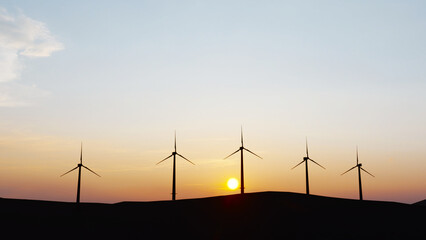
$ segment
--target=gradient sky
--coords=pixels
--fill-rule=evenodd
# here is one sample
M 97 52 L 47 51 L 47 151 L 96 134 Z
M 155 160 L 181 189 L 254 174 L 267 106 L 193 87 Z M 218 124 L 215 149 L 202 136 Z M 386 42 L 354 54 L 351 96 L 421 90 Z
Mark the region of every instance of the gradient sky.
M 326 170 L 310 164 L 310 188 L 312 194 L 358 199 L 357 171 L 339 175 L 356 164 L 356 145 L 364 168 L 377 177 L 363 176 L 364 199 L 413 203 L 426 198 L 426 5 L 425 1 L 180 1 L 39 1 L 4 0 L 0 6 L 0 197 L 69 201 L 75 201 L 77 172 L 58 177 L 77 165 L 82 140 L 84 164 L 100 174 L 101 178 L 83 170 L 81 200 L 87 202 L 103 202 L 167 200 L 171 198 L 172 161 L 154 165 L 173 151 L 173 133 L 177 132 L 178 152 L 194 162 L 195 166 L 179 159 L 177 166 L 177 199 L 203 197 L 238 193 L 227 189 L 226 182 L 231 177 L 239 178 L 239 155 L 222 160 L 240 146 L 240 126 L 244 128 L 245 146 L 265 159 L 245 156 L 245 176 L 246 192 L 271 191 L 305 192 L 304 166 L 291 170 L 305 155 L 305 136 L 309 142 L 310 157 L 325 166 Z

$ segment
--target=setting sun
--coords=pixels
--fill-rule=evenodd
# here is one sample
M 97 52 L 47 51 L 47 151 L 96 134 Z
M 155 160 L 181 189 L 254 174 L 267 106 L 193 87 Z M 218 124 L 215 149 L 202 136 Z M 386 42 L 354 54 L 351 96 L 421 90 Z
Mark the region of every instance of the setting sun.
M 227 181 L 227 185 L 229 189 L 234 190 L 238 188 L 239 184 L 238 180 L 235 178 L 231 178 Z

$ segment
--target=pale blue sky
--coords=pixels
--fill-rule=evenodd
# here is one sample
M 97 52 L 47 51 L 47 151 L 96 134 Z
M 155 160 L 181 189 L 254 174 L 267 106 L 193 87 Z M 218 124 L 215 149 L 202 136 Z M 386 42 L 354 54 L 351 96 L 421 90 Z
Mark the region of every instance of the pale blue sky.
M 378 155 L 385 152 L 386 160 L 396 152 L 404 156 L 409 152 L 415 159 L 399 159 L 425 169 L 426 146 L 426 16 L 426 2 L 422 1 L 3 1 L 0 5 L 11 16 L 23 15 L 45 24 L 51 34 L 64 47 L 43 58 L 19 57 L 22 67 L 19 77 L 0 84 L 2 90 L 26 102 L 28 106 L 0 107 L 0 134 L 7 136 L 48 136 L 61 139 L 113 142 L 141 152 L 163 147 L 168 153 L 175 128 L 186 140 L 190 150 L 192 141 L 225 138 L 238 145 L 239 128 L 242 124 L 255 144 L 278 162 L 281 148 L 289 150 L 288 154 L 293 156 L 291 145 L 301 148 L 293 154 L 298 156 L 303 153 L 304 137 L 308 136 L 322 146 L 324 154 L 337 148 L 351 156 L 357 144 Z M 228 154 L 228 149 L 217 148 L 218 157 Z M 299 160 L 283 156 L 289 166 Z M 426 181 L 424 176 L 417 175 L 412 181 Z M 353 159 L 343 163 L 350 167 Z

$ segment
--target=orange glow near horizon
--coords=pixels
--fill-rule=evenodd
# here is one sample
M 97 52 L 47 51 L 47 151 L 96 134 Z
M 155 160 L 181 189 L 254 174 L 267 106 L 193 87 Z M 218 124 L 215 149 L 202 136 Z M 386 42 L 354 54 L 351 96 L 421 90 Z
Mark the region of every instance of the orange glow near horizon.
M 83 163 L 103 177 L 99 177 L 82 168 L 81 202 L 88 202 L 153 201 L 171 199 L 172 171 L 172 162 L 167 162 L 162 165 L 155 165 L 174 145 L 168 146 L 162 141 L 145 142 L 148 151 L 143 151 L 135 147 L 125 147 L 126 143 L 107 143 L 103 140 L 83 142 Z M 63 173 L 76 166 L 79 161 L 80 141 L 35 138 L 31 139 L 0 142 L 1 153 L 0 184 L 0 197 L 32 199 L 75 202 L 78 171 L 59 177 Z M 235 185 L 231 188 L 224 184 L 232 176 L 238 175 L 240 170 L 240 159 L 223 159 L 227 152 L 238 144 L 238 138 L 224 143 L 216 143 L 215 152 L 197 142 L 189 144 L 183 140 L 178 141 L 178 150 L 197 165 L 192 165 L 178 158 L 176 163 L 177 185 L 177 199 L 184 199 L 234 194 Z M 405 159 L 409 155 L 393 154 L 394 160 L 374 155 L 369 149 L 360 149 L 360 159 L 364 168 L 376 176 L 374 178 L 366 174 L 362 175 L 364 199 L 413 203 L 424 199 L 425 180 L 422 168 L 398 159 Z M 305 168 L 290 169 L 304 158 L 304 141 L 301 137 L 300 146 L 289 145 L 289 149 L 297 149 L 283 156 L 278 152 L 248 138 L 246 145 L 263 156 L 264 160 L 248 155 L 244 157 L 245 184 L 246 192 L 276 191 L 305 193 Z M 338 152 L 333 152 L 325 147 L 319 148 L 313 140 L 310 149 L 310 156 L 327 169 L 325 170 L 313 164 L 309 164 L 309 177 L 311 194 L 326 196 L 358 199 L 357 172 L 353 171 L 341 176 L 340 174 L 355 164 L 354 148 L 343 149 Z

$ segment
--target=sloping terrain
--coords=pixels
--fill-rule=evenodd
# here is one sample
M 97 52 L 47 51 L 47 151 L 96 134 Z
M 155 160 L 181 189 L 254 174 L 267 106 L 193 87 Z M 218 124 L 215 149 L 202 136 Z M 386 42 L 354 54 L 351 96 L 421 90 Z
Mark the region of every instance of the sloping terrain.
M 0 199 L 0 207 L 2 235 L 18 238 L 40 238 L 70 239 L 74 238 L 90 239 L 154 239 L 174 238 L 207 239 L 369 239 L 426 239 L 426 207 L 392 202 L 364 201 L 334 198 L 283 192 L 261 192 L 208 198 L 171 201 L 147 202 L 124 202 L 112 204 L 83 203 L 78 206 L 72 203 L 8 199 Z
M 414 205 L 423 206 L 425 206 L 426 208 L 426 199 L 415 203 L 414 204 Z

